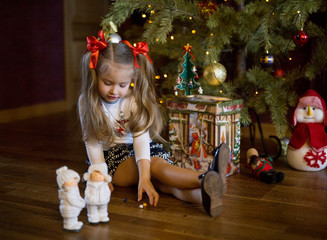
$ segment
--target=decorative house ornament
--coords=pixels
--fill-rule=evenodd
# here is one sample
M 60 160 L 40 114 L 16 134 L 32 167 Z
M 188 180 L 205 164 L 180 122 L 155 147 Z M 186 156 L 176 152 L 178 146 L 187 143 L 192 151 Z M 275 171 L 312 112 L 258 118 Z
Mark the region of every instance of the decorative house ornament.
M 239 171 L 240 163 L 240 111 L 243 106 L 243 100 L 233 100 L 226 98 L 201 95 L 192 95 L 181 98 L 167 99 L 167 107 L 169 111 L 169 141 L 172 155 L 172 159 L 176 165 L 197 170 L 207 170 L 213 159 L 212 152 L 218 145 L 224 142 L 229 146 L 231 154 L 229 166 L 227 172 L 227 176 Z

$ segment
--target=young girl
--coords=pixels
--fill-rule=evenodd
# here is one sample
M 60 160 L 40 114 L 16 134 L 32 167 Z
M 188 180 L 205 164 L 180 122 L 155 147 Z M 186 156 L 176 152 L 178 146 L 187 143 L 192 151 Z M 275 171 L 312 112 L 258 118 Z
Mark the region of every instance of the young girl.
M 162 145 L 154 141 L 163 141 L 160 135 L 164 122 L 155 98 L 154 71 L 151 60 L 148 54 L 149 49 L 146 42 L 137 43 L 135 47 L 126 41 L 115 43 L 107 42 L 101 30 L 98 39 L 92 36 L 87 38 L 87 50 L 82 59 L 82 81 L 81 94 L 79 98 L 79 110 L 84 140 L 90 164 L 106 162 L 109 173 L 112 177 L 112 184 L 120 186 L 130 186 L 138 184 L 138 201 L 142 200 L 143 191 L 147 194 L 151 205 L 157 206 L 159 197 L 155 187 L 162 192 L 170 194 L 181 200 L 197 203 L 201 203 L 209 215 L 216 216 L 220 214 L 222 207 L 223 184 L 228 162 L 228 147 L 223 149 L 216 159 L 217 163 L 212 165 L 220 167 L 206 172 L 200 172 L 189 170 L 172 165 L 169 154 L 163 150 Z

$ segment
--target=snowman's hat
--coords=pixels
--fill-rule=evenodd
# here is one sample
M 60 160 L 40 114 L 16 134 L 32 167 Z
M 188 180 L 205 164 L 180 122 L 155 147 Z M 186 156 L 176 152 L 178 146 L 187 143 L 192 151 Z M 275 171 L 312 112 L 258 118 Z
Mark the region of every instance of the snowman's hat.
M 296 109 L 305 107 L 309 105 L 312 107 L 314 107 L 323 110 L 324 114 L 324 124 L 326 127 L 327 123 L 326 113 L 327 114 L 326 108 L 326 104 L 323 98 L 315 91 L 311 89 L 308 89 L 304 94 L 299 97 L 298 102 Z M 292 121 L 293 120 L 292 124 L 294 127 L 297 123 L 296 116 L 295 117 L 295 112 L 294 110 L 293 117 Z

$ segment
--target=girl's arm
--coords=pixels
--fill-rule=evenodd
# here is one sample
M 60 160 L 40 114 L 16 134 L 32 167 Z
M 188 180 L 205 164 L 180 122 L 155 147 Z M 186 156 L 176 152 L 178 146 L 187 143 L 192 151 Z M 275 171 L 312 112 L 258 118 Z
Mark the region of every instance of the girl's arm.
M 157 205 L 159 199 L 159 195 L 154 188 L 151 182 L 150 161 L 151 163 L 150 152 L 150 139 L 149 132 L 147 131 L 142 133 L 134 133 L 133 147 L 134 149 L 136 162 L 137 162 L 139 173 L 138 196 L 138 201 L 141 201 L 143 192 L 146 192 L 149 198 L 150 205 L 158 206 Z
M 137 163 L 139 172 L 139 176 L 138 193 L 138 201 L 141 201 L 143 192 L 146 192 L 149 198 L 149 203 L 152 205 L 157 206 L 158 201 L 159 199 L 159 195 L 154 188 L 151 182 L 150 165 L 150 161 L 147 159 L 140 159 Z
M 85 141 L 86 151 L 87 151 L 88 159 L 90 160 L 91 164 L 101 163 L 105 162 L 103 151 L 103 148 L 101 143 L 98 142 L 100 141 L 94 140 L 93 139 L 91 140 Z M 114 190 L 114 187 L 112 183 L 110 181 L 108 184 L 111 192 L 115 191 Z
M 90 140 L 85 141 L 85 144 L 88 157 L 91 163 L 92 164 L 101 163 L 105 162 L 102 144 L 98 141 L 94 139 L 90 139 Z

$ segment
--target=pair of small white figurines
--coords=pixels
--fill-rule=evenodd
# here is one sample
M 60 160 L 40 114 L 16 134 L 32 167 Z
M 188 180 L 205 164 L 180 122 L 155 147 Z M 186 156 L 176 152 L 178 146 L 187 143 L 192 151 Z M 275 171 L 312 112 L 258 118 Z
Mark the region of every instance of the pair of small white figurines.
M 64 166 L 56 170 L 57 176 L 57 182 L 59 187 L 58 194 L 60 202 L 59 208 L 63 219 L 63 229 L 67 231 L 77 232 L 81 230 L 83 226 L 83 222 L 77 220 L 81 211 L 86 205 L 87 209 L 88 222 L 91 224 L 105 223 L 109 222 L 107 207 L 110 200 L 111 192 L 108 185 L 112 178 L 108 173 L 108 169 L 106 163 L 101 163 L 99 164 L 93 164 L 88 168 L 88 172 L 84 174 L 83 178 L 87 181 L 85 191 L 85 200 L 80 195 L 78 185 L 80 178 L 78 173 Z

